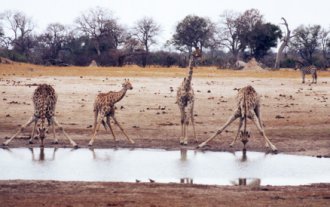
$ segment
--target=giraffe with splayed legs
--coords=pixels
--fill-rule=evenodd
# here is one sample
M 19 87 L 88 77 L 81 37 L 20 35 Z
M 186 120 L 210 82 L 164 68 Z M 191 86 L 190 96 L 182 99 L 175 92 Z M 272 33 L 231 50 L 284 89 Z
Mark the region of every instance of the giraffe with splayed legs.
M 24 131 L 24 129 L 34 123 L 34 124 L 29 142 L 31 144 L 33 144 L 33 140 L 36 129 L 37 123 L 40 118 L 41 123 L 37 130 L 38 134 L 38 137 L 41 142 L 40 146 L 43 147 L 44 145 L 44 140 L 49 126 L 52 126 L 53 135 L 54 139 L 53 143 L 58 145 L 58 140 L 55 135 L 55 125 L 60 128 L 61 131 L 74 147 L 77 147 L 77 145 L 67 134 L 62 127 L 58 122 L 55 117 L 55 111 L 57 100 L 57 95 L 53 87 L 47 84 L 40 84 L 35 90 L 32 98 L 34 106 L 34 113 L 32 117 L 22 126 L 20 128 L 12 137 L 3 143 L 6 147 L 16 136 Z M 48 124 L 47 126 L 45 122 L 47 120 Z
M 181 131 L 180 144 L 185 145 L 189 144 L 188 143 L 188 126 L 190 121 L 191 121 L 193 129 L 194 135 L 195 140 L 197 141 L 196 133 L 195 128 L 194 117 L 193 113 L 194 107 L 194 91 L 191 85 L 193 71 L 193 67 L 195 66 L 197 58 L 201 57 L 201 52 L 197 46 L 196 49 L 189 59 L 189 69 L 188 76 L 184 78 L 184 79 L 180 86 L 178 87 L 177 92 L 177 98 L 176 102 L 178 105 L 180 110 L 181 118 Z
M 230 124 L 238 118 L 240 119 L 238 130 L 236 135 L 233 141 L 230 145 L 232 147 L 236 141 L 239 136 L 240 136 L 244 145 L 244 149 L 249 137 L 250 137 L 250 133 L 246 129 L 246 124 L 247 118 L 251 119 L 254 123 L 261 134 L 264 138 L 266 143 L 265 145 L 267 148 L 271 146 L 272 151 L 276 152 L 277 148 L 274 146 L 266 135 L 263 126 L 261 118 L 260 105 L 260 97 L 252 86 L 247 86 L 240 89 L 236 97 L 236 101 L 237 105 L 236 109 L 233 114 L 223 126 L 212 136 L 198 146 L 200 148 L 206 145 L 209 141 L 213 140 L 216 136 L 220 135 Z M 244 130 L 240 131 L 243 124 L 244 122 Z
M 130 138 L 129 138 L 120 124 L 117 120 L 115 116 L 115 103 L 116 103 L 123 99 L 127 91 L 128 90 L 132 90 L 133 88 L 129 80 L 130 79 L 125 79 L 121 90 L 117 92 L 113 92 L 111 91 L 107 93 L 99 93 L 96 98 L 94 104 L 94 118 L 93 135 L 88 145 L 91 146 L 93 145 L 96 135 L 99 130 L 101 123 L 105 128 L 109 127 L 110 132 L 112 135 L 114 139 L 116 142 L 116 138 L 112 128 L 110 124 L 110 118 L 112 118 L 114 122 L 120 129 L 128 140 L 133 144 L 135 142 Z M 106 118 L 106 121 L 104 121 L 104 118 Z

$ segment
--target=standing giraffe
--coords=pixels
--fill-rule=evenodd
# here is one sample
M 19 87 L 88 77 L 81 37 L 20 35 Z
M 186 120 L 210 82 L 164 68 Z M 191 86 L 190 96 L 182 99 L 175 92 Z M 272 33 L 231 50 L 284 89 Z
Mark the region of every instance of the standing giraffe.
M 178 104 L 180 110 L 181 116 L 181 131 L 180 144 L 185 145 L 189 144 L 188 143 L 187 129 L 189 124 L 190 119 L 191 120 L 193 128 L 194 136 L 195 140 L 197 141 L 195 129 L 194 118 L 193 114 L 194 104 L 194 91 L 191 85 L 192 76 L 193 72 L 193 67 L 197 63 L 195 63 L 197 58 L 201 57 L 201 52 L 197 46 L 196 49 L 189 59 L 189 69 L 188 76 L 184 78 L 184 79 L 180 86 L 178 87 L 177 92 L 177 99 L 176 103 Z
M 247 118 L 251 119 L 254 122 L 258 129 L 265 139 L 266 143 L 265 146 L 268 147 L 270 146 L 273 151 L 277 151 L 277 148 L 271 142 L 266 135 L 263 126 L 261 119 L 260 104 L 260 99 L 255 89 L 251 86 L 247 86 L 240 89 L 237 95 L 236 99 L 237 103 L 237 107 L 234 113 L 222 127 L 212 136 L 198 146 L 198 147 L 202 147 L 206 145 L 210 141 L 220 134 L 234 121 L 238 118 L 240 119 L 238 130 L 236 135 L 233 141 L 230 145 L 232 147 L 236 141 L 239 135 L 241 137 L 244 145 L 244 150 L 246 144 L 248 140 L 247 139 L 250 135 L 250 133 L 246 131 L 246 124 Z M 243 124 L 244 120 L 244 131 L 240 131 Z
M 99 130 L 101 122 L 105 128 L 106 130 L 106 125 L 109 127 L 110 131 L 113 136 L 113 137 L 116 142 L 116 138 L 114 133 L 110 124 L 110 116 L 114 121 L 115 123 L 120 129 L 129 141 L 133 144 L 135 142 L 130 138 L 129 138 L 115 117 L 115 108 L 114 104 L 120 101 L 125 95 L 127 91 L 128 90 L 132 90 L 133 88 L 129 80 L 130 79 L 125 80 L 123 84 L 122 83 L 122 88 L 120 91 L 116 92 L 100 93 L 98 94 L 94 103 L 94 117 L 93 136 L 88 145 L 92 146 L 97 133 Z M 105 123 L 103 119 L 106 117 L 106 121 Z
M 38 133 L 38 137 L 41 142 L 40 146 L 43 147 L 44 145 L 44 141 L 47 130 L 45 124 L 45 120 L 47 119 L 48 124 L 47 128 L 52 124 L 53 135 L 54 139 L 53 143 L 58 145 L 58 140 L 55 135 L 55 125 L 59 127 L 64 136 L 69 139 L 70 143 L 75 147 L 77 147 L 77 145 L 66 133 L 61 125 L 57 121 L 55 118 L 55 111 L 57 99 L 56 93 L 53 87 L 47 84 L 40 84 L 35 90 L 32 98 L 34 106 L 34 113 L 27 123 L 20 127 L 20 128 L 12 137 L 3 143 L 3 145 L 8 145 L 10 141 L 11 141 L 27 127 L 34 122 L 34 125 L 29 142 L 31 144 L 33 144 L 33 140 L 36 126 L 39 119 L 41 119 L 41 123 L 38 129 L 37 128 Z

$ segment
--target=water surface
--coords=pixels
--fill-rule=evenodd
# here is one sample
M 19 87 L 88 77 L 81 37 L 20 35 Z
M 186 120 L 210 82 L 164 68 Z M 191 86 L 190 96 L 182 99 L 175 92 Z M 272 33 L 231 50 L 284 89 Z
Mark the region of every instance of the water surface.
M 173 182 L 205 184 L 230 185 L 244 185 L 257 182 L 262 185 L 298 185 L 316 183 L 330 183 L 330 159 L 305 156 L 300 156 L 280 154 L 267 154 L 256 152 L 247 152 L 245 156 L 240 152 L 233 153 L 227 152 L 205 152 L 189 150 L 171 151 L 152 149 L 136 149 L 132 150 L 128 149 L 80 149 L 76 150 L 61 148 L 47 148 L 43 149 L 37 148 L 15 148 L 13 149 L 0 149 L 0 180 L 22 179 L 25 180 L 49 180 L 72 181 L 91 181 L 150 182 L 150 179 L 156 182 Z

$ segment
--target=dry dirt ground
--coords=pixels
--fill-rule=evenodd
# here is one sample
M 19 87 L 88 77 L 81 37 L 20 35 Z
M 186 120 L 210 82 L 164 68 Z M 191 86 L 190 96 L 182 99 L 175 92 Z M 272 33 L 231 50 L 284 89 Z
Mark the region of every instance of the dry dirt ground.
M 94 144 L 94 148 L 109 148 L 114 147 L 179 149 L 180 120 L 178 107 L 175 103 L 176 90 L 186 73 L 186 69 L 170 68 L 151 68 L 143 69 L 135 67 L 121 68 L 112 68 L 46 67 L 22 64 L 2 64 L 0 68 L 0 137 L 2 142 L 13 134 L 33 113 L 31 97 L 37 84 L 46 83 L 53 85 L 58 95 L 58 99 L 56 117 L 70 136 L 82 147 L 86 147 L 91 136 L 93 117 L 92 107 L 96 93 L 120 90 L 124 78 L 129 78 L 133 86 L 133 90 L 127 92 L 123 100 L 116 104 L 116 116 L 130 137 L 135 140 L 136 144 L 130 144 L 116 126 L 114 130 L 118 140 L 115 144 L 110 134 L 101 129 Z M 235 96 L 238 89 L 249 84 L 253 86 L 262 97 L 262 115 L 268 137 L 277 147 L 280 153 L 330 157 L 330 110 L 329 106 L 330 88 L 330 72 L 320 72 L 318 84 L 309 85 L 311 81 L 309 76 L 307 83 L 302 85 L 299 72 L 290 70 L 270 71 L 241 71 L 219 70 L 212 68 L 197 68 L 194 73 L 193 84 L 195 91 L 195 118 L 198 143 L 191 139 L 187 147 L 193 149 L 201 142 L 209 137 L 229 118 L 235 106 Z M 193 185 L 162 184 L 97 183 L 38 181 L 0 181 L 0 206 L 40 206 L 207 206 L 238 206 L 242 205 L 253 206 L 330 206 L 330 186 L 327 184 L 293 187 L 286 186 L 280 187 L 267 186 L 255 189 L 247 187 L 228 187 Z M 227 130 L 202 150 L 235 151 L 242 149 L 242 144 L 238 141 L 233 149 L 228 146 L 236 132 L 238 123 L 234 122 Z M 248 145 L 248 151 L 267 151 L 263 140 L 252 123 L 248 121 L 248 127 L 253 133 Z M 27 147 L 38 146 L 38 141 L 33 145 L 28 145 L 28 136 L 32 128 L 28 128 L 25 133 L 10 143 L 9 147 Z M 57 147 L 71 147 L 64 136 L 58 133 L 60 141 Z M 46 147 L 53 147 L 51 133 L 46 140 Z

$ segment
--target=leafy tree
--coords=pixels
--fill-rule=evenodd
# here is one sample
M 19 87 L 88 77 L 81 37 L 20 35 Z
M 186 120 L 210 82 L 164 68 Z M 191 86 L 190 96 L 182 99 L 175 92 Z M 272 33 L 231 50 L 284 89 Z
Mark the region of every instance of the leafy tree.
M 275 47 L 277 43 L 277 39 L 282 36 L 281 31 L 277 26 L 270 23 L 264 23 L 263 18 L 259 11 L 255 9 L 247 10 L 241 14 L 230 11 L 225 11 L 221 16 L 221 20 L 219 28 L 219 41 L 221 45 L 228 49 L 233 56 L 234 62 L 240 59 L 239 58 L 240 53 L 243 53 L 247 48 L 249 51 L 251 56 L 255 57 L 256 59 L 260 59 L 265 56 L 271 47 Z
M 240 43 L 240 48 L 243 52 L 247 47 L 253 48 L 251 46 L 250 37 L 251 39 L 251 34 L 257 25 L 259 25 L 263 23 L 263 17 L 257 9 L 249 9 L 251 10 L 247 10 L 242 14 L 235 20 L 235 24 L 237 28 L 237 33 Z
M 213 38 L 215 31 L 215 26 L 208 18 L 204 18 L 197 16 L 191 15 L 187 15 L 176 27 L 176 31 L 173 37 L 172 42 L 177 48 L 182 51 L 188 51 L 190 56 L 193 47 L 198 47 L 201 49 L 209 47 Z
M 277 45 L 277 40 L 282 37 L 282 33 L 279 27 L 270 23 L 265 23 L 258 22 L 255 26 L 252 30 L 252 31 L 247 34 L 247 43 L 249 46 L 250 52 L 252 56 L 259 60 L 266 55 L 270 48 L 278 46 Z

